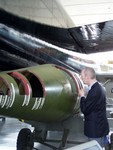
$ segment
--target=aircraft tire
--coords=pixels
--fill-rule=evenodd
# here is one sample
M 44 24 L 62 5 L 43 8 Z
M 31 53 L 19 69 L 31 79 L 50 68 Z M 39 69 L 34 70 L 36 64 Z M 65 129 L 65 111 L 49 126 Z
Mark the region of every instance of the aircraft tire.
M 31 130 L 27 128 L 22 128 L 24 129 L 21 129 L 18 135 L 17 140 L 17 150 L 32 150 L 32 149 L 34 145 L 34 144 L 32 136 Z

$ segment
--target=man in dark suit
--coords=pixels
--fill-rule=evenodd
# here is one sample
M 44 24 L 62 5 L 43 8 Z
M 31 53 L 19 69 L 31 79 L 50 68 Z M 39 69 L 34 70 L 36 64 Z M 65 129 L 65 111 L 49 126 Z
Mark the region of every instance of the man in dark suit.
M 84 89 L 81 89 L 79 90 L 80 102 L 81 111 L 84 115 L 84 133 L 88 138 L 90 140 L 95 140 L 103 147 L 106 136 L 109 132 L 109 128 L 108 121 L 106 115 L 106 96 L 105 91 L 98 81 L 96 79 L 96 75 L 94 69 L 89 67 L 85 67 L 81 72 L 81 78 L 84 84 L 88 85 L 88 92 L 86 96 Z

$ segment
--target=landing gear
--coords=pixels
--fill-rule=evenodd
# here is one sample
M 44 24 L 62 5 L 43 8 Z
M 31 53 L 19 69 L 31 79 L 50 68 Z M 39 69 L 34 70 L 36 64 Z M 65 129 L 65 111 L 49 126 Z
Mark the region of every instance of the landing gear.
M 27 128 L 25 128 L 21 130 L 20 131 L 18 135 L 17 142 L 17 150 L 34 150 L 32 149 L 39 150 L 36 148 L 34 148 L 34 142 L 37 142 L 50 148 L 53 150 L 64 150 L 65 147 L 67 143 L 67 139 L 69 132 L 69 130 L 65 129 L 64 129 L 63 133 L 62 138 L 61 140 L 57 140 L 47 139 L 47 131 L 45 130 L 38 130 L 34 129 L 34 130 L 31 134 L 31 130 Z M 48 143 L 53 143 L 51 142 L 55 143 L 56 142 L 60 144 L 59 147 L 54 146 L 54 145 Z
M 59 150 L 63 150 L 65 147 L 67 143 L 68 133 L 69 135 L 69 130 L 67 129 L 65 129 L 63 133 L 62 139 L 60 145 Z
M 5 117 L 0 117 L 0 119 L 3 121 L 1 122 L 5 122 Z
M 17 150 L 32 150 L 32 149 L 34 145 L 33 139 L 32 136 L 31 130 L 27 128 L 25 128 L 21 130 L 20 131 L 18 135 L 17 142 Z

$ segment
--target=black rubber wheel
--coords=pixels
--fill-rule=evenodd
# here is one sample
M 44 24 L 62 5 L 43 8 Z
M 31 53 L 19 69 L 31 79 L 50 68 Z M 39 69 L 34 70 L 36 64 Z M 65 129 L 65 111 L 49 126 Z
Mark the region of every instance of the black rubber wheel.
M 22 128 L 24 129 L 21 129 L 18 135 L 17 140 L 17 150 L 32 150 L 32 149 L 34 145 L 34 144 L 32 136 L 31 130 L 27 128 Z
M 2 118 L 2 122 L 5 122 L 5 117 L 0 117 L 1 120 Z

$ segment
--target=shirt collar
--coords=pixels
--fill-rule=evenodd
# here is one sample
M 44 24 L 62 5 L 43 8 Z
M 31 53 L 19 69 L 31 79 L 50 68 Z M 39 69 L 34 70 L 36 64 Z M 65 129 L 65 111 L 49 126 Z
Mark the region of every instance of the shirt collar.
M 92 87 L 97 81 L 96 81 L 92 83 L 88 88 L 90 90 Z

